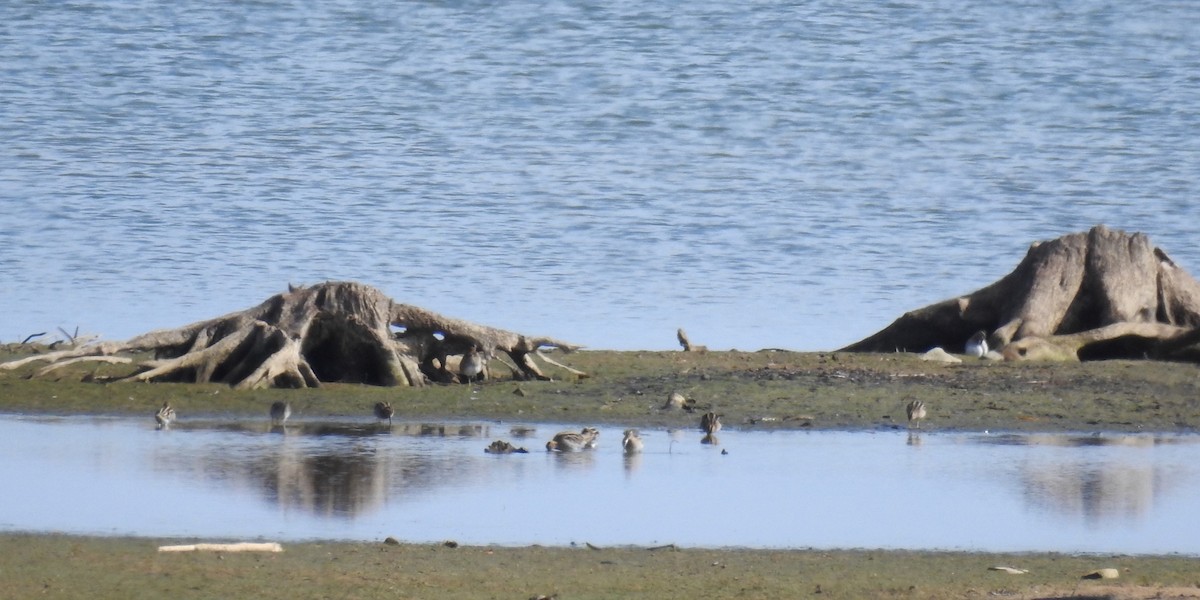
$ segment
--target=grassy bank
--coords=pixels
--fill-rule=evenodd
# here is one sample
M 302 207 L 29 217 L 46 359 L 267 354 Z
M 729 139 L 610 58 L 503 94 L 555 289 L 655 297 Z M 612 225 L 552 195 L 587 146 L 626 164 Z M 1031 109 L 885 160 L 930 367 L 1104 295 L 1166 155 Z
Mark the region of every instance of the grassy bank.
M 563 600 L 613 598 L 694 599 L 706 598 L 1200 598 L 1200 566 L 1194 558 L 1148 557 L 983 554 L 893 551 L 798 551 L 459 547 L 349 543 L 290 543 L 281 554 L 193 553 L 158 553 L 156 547 L 176 540 L 108 539 L 0 534 L 0 598 L 356 598 L 521 599 L 556 594 Z M 1080 576 L 1100 568 L 1118 568 L 1122 574 L 1118 580 L 1085 580 Z M 1029 570 L 1025 575 L 1012 575 L 988 569 L 999 564 Z
M 931 411 L 924 427 L 940 430 L 1089 431 L 1196 431 L 1200 426 L 1200 368 L 1194 365 L 1143 361 L 1116 361 L 1081 363 L 1010 363 L 970 360 L 956 366 L 925 362 L 910 354 L 842 354 L 769 351 L 691 353 L 583 351 L 557 358 L 589 374 L 585 379 L 548 366 L 557 381 L 497 381 L 475 386 L 439 385 L 422 388 L 386 388 L 348 384 L 327 384 L 318 389 L 237 391 L 222 385 L 106 383 L 94 382 L 129 371 L 129 366 L 86 363 L 57 370 L 47 378 L 28 378 L 40 365 L 0 372 L 0 411 L 63 414 L 149 414 L 165 400 L 177 408 L 181 420 L 194 416 L 241 418 L 263 416 L 271 401 L 289 399 L 299 418 L 370 416 L 370 407 L 377 401 L 391 401 L 398 419 L 494 420 L 669 427 L 693 426 L 700 412 L 711 409 L 723 414 L 727 428 L 875 429 L 906 426 L 903 406 L 911 399 L 923 399 Z M 661 408 L 670 392 L 677 391 L 694 401 L 694 412 Z

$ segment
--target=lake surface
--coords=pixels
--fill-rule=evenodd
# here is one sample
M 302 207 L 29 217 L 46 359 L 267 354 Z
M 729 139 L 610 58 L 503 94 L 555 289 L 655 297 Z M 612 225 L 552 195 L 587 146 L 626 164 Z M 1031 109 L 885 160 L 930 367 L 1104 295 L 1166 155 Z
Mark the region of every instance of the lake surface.
M 390 535 L 405 541 L 513 545 L 644 545 L 675 544 L 692 547 L 946 549 L 1200 555 L 1200 518 L 1194 508 L 1200 493 L 1200 436 L 867 432 L 775 432 L 721 431 L 718 445 L 702 445 L 700 431 L 643 430 L 646 452 L 629 458 L 620 453 L 620 430 L 602 427 L 598 449 L 574 454 L 547 453 L 543 443 L 568 426 L 485 423 L 373 423 L 358 421 L 301 421 L 276 429 L 265 421 L 184 420 L 168 431 L 156 431 L 150 419 L 0 416 L 0 477 L 6 491 L 0 498 L 0 530 L 270 540 L 380 540 Z M 482 451 L 495 438 L 529 448 L 529 454 L 489 455 Z
M 292 283 L 355 279 L 380 288 L 397 300 L 489 325 L 610 349 L 672 349 L 677 326 L 711 348 L 829 350 L 863 338 L 910 309 L 972 291 L 1010 272 L 1030 243 L 1102 224 L 1147 233 L 1185 269 L 1200 270 L 1195 234 L 1200 188 L 1200 3 L 1172 0 L 1125 3 L 1098 0 L 934 0 L 926 2 L 526 1 L 229 0 L 0 2 L 0 315 L 0 342 L 64 328 L 119 340 L 253 306 Z

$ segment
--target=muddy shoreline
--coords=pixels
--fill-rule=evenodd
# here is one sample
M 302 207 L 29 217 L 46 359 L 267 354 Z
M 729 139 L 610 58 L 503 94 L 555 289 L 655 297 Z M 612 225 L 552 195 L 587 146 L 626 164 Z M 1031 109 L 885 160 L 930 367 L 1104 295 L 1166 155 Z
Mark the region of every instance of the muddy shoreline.
M 694 427 L 703 411 L 718 411 L 728 429 L 767 429 L 877 430 L 907 428 L 904 405 L 915 398 L 924 401 L 930 413 L 920 427 L 930 431 L 1146 432 L 1192 433 L 1200 431 L 1200 366 L 1150 361 L 1111 361 L 1080 363 L 1013 363 L 971 360 L 956 365 L 927 362 L 912 354 L 803 353 L 780 351 L 699 353 L 582 351 L 555 358 L 588 374 L 585 378 L 550 367 L 554 381 L 494 381 L 472 385 L 435 385 L 422 388 L 392 388 L 334 383 L 307 390 L 234 390 L 219 384 L 103 383 L 127 373 L 125 365 L 75 364 L 36 378 L 37 364 L 0 372 L 0 411 L 35 414 L 146 414 L 148 419 L 165 400 L 177 409 L 181 421 L 193 416 L 239 419 L 261 417 L 274 400 L 288 400 L 297 419 L 370 418 L 374 402 L 389 401 L 396 410 L 395 419 L 628 425 L 645 428 Z M 685 410 L 663 407 L 672 391 L 689 399 Z M 1 360 L 21 355 L 10 351 Z

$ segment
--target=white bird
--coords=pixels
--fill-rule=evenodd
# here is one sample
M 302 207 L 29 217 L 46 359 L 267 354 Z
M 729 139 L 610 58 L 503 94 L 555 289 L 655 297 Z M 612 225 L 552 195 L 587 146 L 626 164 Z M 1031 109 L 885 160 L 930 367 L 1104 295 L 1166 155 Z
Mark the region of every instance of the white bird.
M 965 344 L 965 354 L 978 358 L 983 358 L 988 352 L 987 335 L 986 331 L 980 330 L 970 337 Z

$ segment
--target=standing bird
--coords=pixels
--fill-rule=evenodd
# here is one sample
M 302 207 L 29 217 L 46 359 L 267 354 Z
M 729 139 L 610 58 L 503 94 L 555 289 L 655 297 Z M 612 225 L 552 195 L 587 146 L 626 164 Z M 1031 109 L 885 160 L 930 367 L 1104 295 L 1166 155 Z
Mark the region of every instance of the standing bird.
M 920 421 L 926 417 L 927 412 L 925 403 L 920 400 L 913 400 L 907 404 L 906 410 L 907 416 L 910 426 L 915 420 L 918 430 L 920 427 Z
M 459 369 L 460 375 L 466 384 L 483 378 L 484 364 L 484 358 L 477 345 L 472 345 L 464 354 L 461 360 Z
M 987 335 L 986 331 L 980 330 L 971 336 L 967 341 L 965 345 L 965 354 L 978 358 L 983 358 L 988 352 Z
M 634 429 L 624 430 L 624 437 L 622 443 L 623 450 L 627 454 L 633 454 L 641 452 L 644 446 L 643 442 L 639 436 L 639 432 Z
M 271 405 L 269 413 L 273 425 L 282 425 L 291 415 L 291 410 L 290 403 L 282 401 L 276 401 Z
M 567 431 L 556 434 L 553 439 L 546 444 L 546 449 L 549 451 L 571 452 L 594 448 L 596 444 L 596 440 L 599 434 L 597 429 L 590 427 L 585 427 L 579 432 L 573 432 Z
M 377 402 L 374 406 L 374 414 L 377 419 L 381 421 L 386 419 L 389 423 L 389 426 L 392 422 L 392 418 L 394 414 L 394 410 L 388 402 Z
M 700 442 L 704 444 L 716 445 L 720 443 L 715 433 L 720 430 L 722 426 L 720 420 L 720 416 L 714 412 L 707 412 L 702 416 L 700 425 L 701 429 L 705 434 Z
M 170 424 L 176 420 L 176 411 L 170 406 L 168 402 L 164 401 L 162 408 L 158 409 L 155 415 L 155 420 L 157 425 L 157 429 L 164 429 L 169 428 Z

